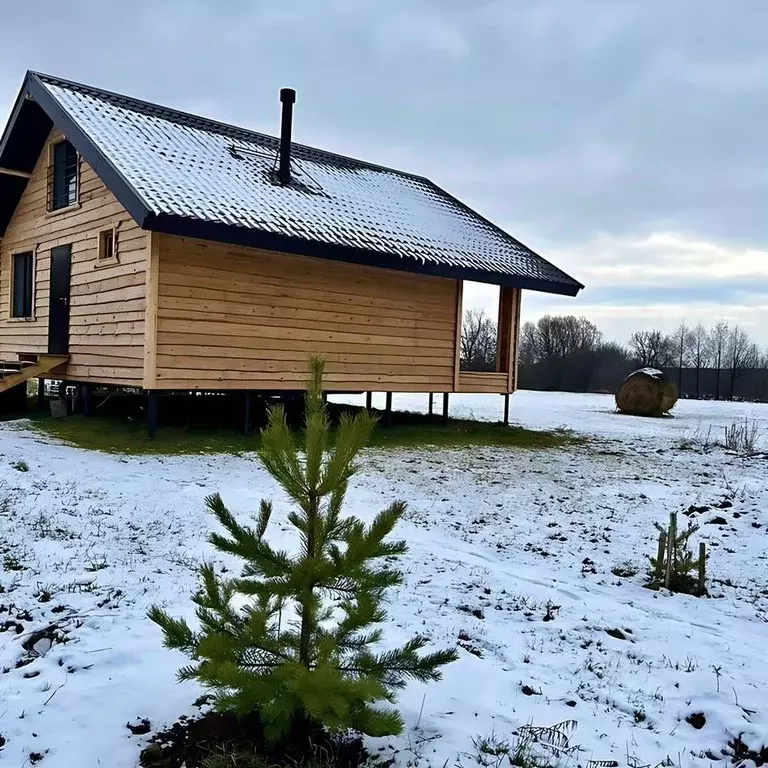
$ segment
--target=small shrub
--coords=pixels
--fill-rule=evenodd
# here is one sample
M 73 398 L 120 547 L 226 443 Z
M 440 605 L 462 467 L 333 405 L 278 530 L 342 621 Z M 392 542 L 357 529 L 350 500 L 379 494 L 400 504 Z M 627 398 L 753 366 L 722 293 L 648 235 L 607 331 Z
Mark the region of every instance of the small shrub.
M 745 417 L 743 421 L 738 422 L 734 422 L 729 426 L 725 428 L 723 447 L 740 455 L 745 456 L 753 455 L 758 452 L 757 447 L 761 434 L 759 422 Z
M 97 572 L 104 569 L 108 568 L 109 566 L 105 556 L 101 555 L 96 557 L 88 557 L 88 563 L 85 568 L 85 572 Z
M 670 525 L 666 528 L 655 522 L 655 526 L 659 532 L 658 546 L 656 557 L 650 557 L 652 572 L 648 586 L 655 589 L 663 587 L 673 592 L 695 595 L 702 595 L 706 593 L 706 564 L 708 557 L 704 544 L 700 545 L 699 556 L 695 557 L 689 547 L 691 536 L 699 530 L 698 526 L 690 522 L 684 531 L 678 532 L 676 513 L 670 513 Z
M 25 566 L 16 556 L 11 553 L 6 553 L 3 558 L 3 569 L 8 572 L 25 570 Z
M 612 574 L 621 578 L 631 578 L 637 575 L 638 571 L 637 567 L 629 561 L 623 561 L 614 565 L 611 570 Z
M 713 436 L 713 426 L 709 425 L 705 430 L 702 425 L 698 425 L 694 430 L 688 431 L 682 436 L 678 442 L 678 447 L 682 450 L 691 450 L 689 451 L 699 450 L 706 453 L 713 449 L 717 444 L 716 440 Z
M 220 753 L 211 755 L 203 761 L 203 768 L 269 768 L 269 763 L 261 756 L 252 752 L 247 752 L 239 751 L 223 751 Z
M 508 758 L 511 759 L 511 755 L 512 747 L 509 741 L 500 738 L 493 732 L 490 734 L 476 737 L 471 740 L 475 750 L 475 758 L 478 764 L 492 768 L 499 768 L 502 764 L 506 764 Z
M 28 472 L 29 468 L 28 464 L 23 460 L 18 461 L 14 462 L 10 465 L 18 471 L 23 472 Z

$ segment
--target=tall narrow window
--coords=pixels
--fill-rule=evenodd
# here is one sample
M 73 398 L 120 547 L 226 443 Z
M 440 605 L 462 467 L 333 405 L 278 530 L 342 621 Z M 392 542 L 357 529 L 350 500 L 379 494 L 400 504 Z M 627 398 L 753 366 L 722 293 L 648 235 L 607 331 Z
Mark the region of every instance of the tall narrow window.
M 54 145 L 52 151 L 51 166 L 49 170 L 49 210 L 54 211 L 67 207 L 77 202 L 78 192 L 78 156 L 76 150 L 69 141 L 63 140 Z
M 32 252 L 13 254 L 13 293 L 12 316 L 16 318 L 29 318 L 33 316 L 33 265 L 34 261 Z

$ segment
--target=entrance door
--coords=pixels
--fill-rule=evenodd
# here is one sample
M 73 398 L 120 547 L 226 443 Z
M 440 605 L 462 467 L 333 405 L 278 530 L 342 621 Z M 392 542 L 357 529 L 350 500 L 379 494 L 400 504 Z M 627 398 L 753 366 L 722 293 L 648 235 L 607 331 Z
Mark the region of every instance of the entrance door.
M 50 285 L 50 300 L 48 346 L 48 353 L 53 354 L 67 354 L 69 349 L 70 287 L 71 263 L 71 245 L 57 246 L 51 250 Z

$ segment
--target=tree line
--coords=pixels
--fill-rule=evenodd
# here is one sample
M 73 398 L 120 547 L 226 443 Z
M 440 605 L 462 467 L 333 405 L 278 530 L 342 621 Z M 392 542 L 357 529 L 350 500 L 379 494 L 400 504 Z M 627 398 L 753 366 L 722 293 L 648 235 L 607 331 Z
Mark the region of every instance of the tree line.
M 636 368 L 651 367 L 660 369 L 677 382 L 682 397 L 768 401 L 768 349 L 761 349 L 741 326 L 720 319 L 709 327 L 701 323 L 691 326 L 682 321 L 671 335 L 656 328 L 634 331 L 624 344 L 608 340 L 595 324 L 583 317 L 546 315 L 535 322 L 526 322 L 521 328 L 519 346 L 519 387 L 527 389 L 586 392 L 614 392 L 623 379 Z M 461 364 L 463 370 L 492 371 L 496 369 L 497 325 L 484 311 L 470 310 L 465 313 L 461 343 Z

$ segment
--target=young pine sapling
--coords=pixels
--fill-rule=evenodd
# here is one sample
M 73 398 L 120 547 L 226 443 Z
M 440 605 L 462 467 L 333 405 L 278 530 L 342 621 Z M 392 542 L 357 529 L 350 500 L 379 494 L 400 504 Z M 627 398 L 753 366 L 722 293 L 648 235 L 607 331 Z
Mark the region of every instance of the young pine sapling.
M 180 680 L 196 679 L 212 692 L 219 710 L 259 714 L 268 739 L 275 741 L 290 737 L 305 740 L 318 725 L 333 731 L 352 729 L 372 735 L 396 734 L 404 727 L 399 712 L 380 703 L 393 701 L 395 692 L 410 679 L 424 681 L 439 680 L 442 666 L 458 658 L 454 648 L 420 655 L 428 640 L 415 636 L 399 649 L 379 650 L 385 613 L 381 605 L 386 590 L 402 583 L 402 574 L 391 566 L 394 559 L 406 551 L 405 542 L 387 540 L 406 508 L 405 502 L 395 501 L 369 524 L 341 514 L 349 482 L 359 468 L 357 460 L 376 422 L 367 411 L 342 415 L 334 438 L 322 393 L 323 361 L 314 359 L 306 405 L 303 447 L 289 428 L 281 405 L 270 410 L 268 426 L 261 435 L 260 460 L 296 507 L 287 518 L 299 534 L 300 546 L 297 554 L 271 547 L 266 537 L 272 511 L 271 502 L 262 500 L 255 528 L 240 524 L 217 493 L 205 501 L 227 534 L 214 533 L 210 540 L 219 551 L 234 555 L 244 562 L 240 577 L 226 578 L 208 563 L 200 569 L 201 589 L 193 598 L 200 627 L 198 631 L 154 605 L 148 615 L 163 629 L 165 646 L 187 652 L 193 662 L 179 671 Z

